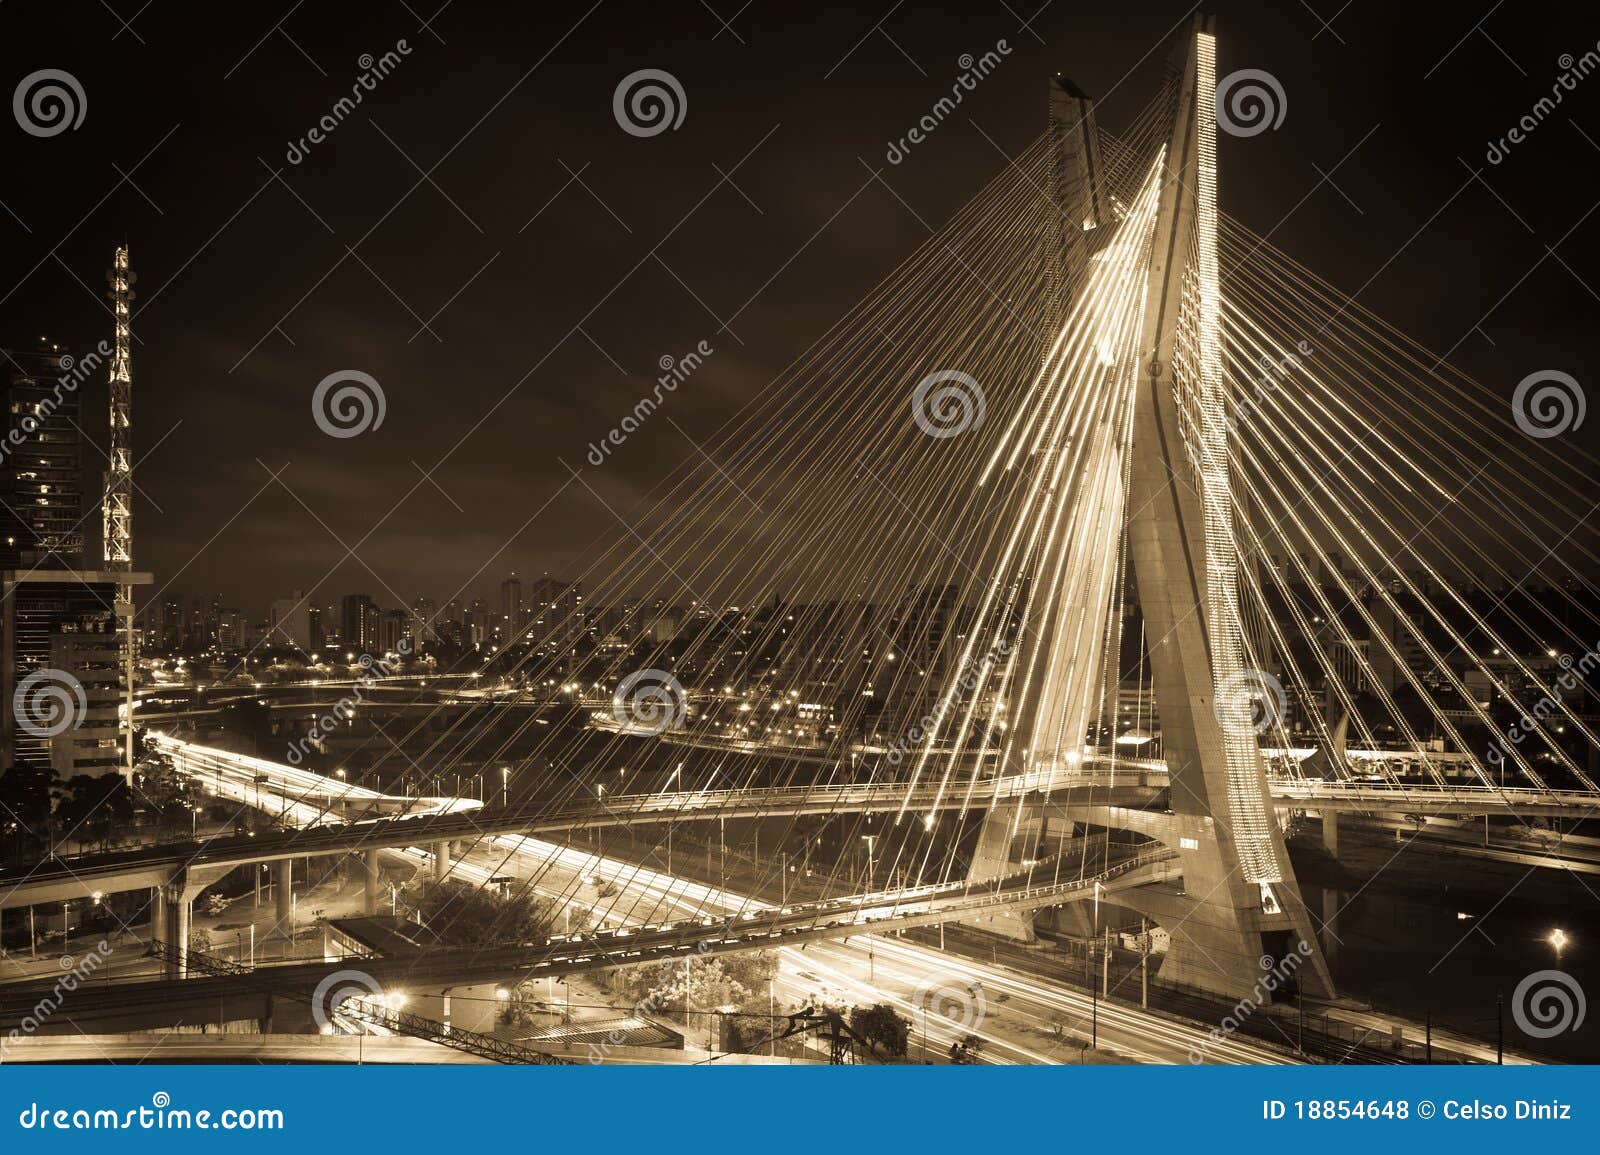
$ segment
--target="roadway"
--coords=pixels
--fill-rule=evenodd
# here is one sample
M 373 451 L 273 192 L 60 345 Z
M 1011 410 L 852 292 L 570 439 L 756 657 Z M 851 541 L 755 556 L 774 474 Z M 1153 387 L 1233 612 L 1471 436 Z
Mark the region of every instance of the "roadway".
M 213 792 L 259 807 L 263 785 L 281 796 L 280 817 L 294 806 L 301 829 L 281 834 L 233 837 L 41 863 L 30 869 L 0 872 L 0 909 L 90 897 L 97 893 L 167 885 L 184 869 L 221 873 L 246 863 L 438 844 L 506 834 L 545 834 L 615 825 L 850 812 L 910 812 L 930 819 L 934 811 L 982 809 L 993 800 L 1036 795 L 1063 806 L 1083 805 L 1107 813 L 1159 804 L 1163 775 L 1148 766 L 1005 776 L 980 783 L 973 795 L 941 786 L 885 783 L 617 794 L 506 807 L 484 807 L 470 799 L 400 799 L 291 766 L 196 745 L 156 732 L 149 740 Z M 1278 804 L 1316 812 L 1396 812 L 1408 815 L 1547 814 L 1589 815 L 1596 799 L 1587 793 L 1468 787 L 1435 787 L 1273 780 L 1272 791 Z M 345 821 L 353 810 L 358 816 L 397 805 L 407 812 L 386 819 Z

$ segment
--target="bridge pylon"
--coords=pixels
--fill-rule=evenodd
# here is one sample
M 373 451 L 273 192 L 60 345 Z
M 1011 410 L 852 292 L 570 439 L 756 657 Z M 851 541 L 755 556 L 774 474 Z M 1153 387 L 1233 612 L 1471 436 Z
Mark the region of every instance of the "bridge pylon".
M 1233 997 L 1255 997 L 1287 986 L 1330 998 L 1333 983 L 1298 888 L 1270 796 L 1257 732 L 1236 707 L 1258 674 L 1245 668 L 1246 649 L 1222 352 L 1217 193 L 1215 37 L 1211 17 L 1197 17 L 1171 95 L 1173 116 L 1154 185 L 1155 207 L 1130 381 L 1131 431 L 1098 484 L 1077 489 L 1074 524 L 1092 526 L 1083 543 L 1115 542 L 1120 521 L 1139 604 L 1170 785 L 1168 812 L 1052 806 L 1021 800 L 992 810 L 979 837 L 969 878 L 987 880 L 1015 868 L 1017 836 L 1027 833 L 1042 859 L 1052 842 L 1073 835 L 1073 819 L 1156 838 L 1180 854 L 1184 880 L 1126 892 L 1117 903 L 1153 919 L 1171 935 L 1161 979 Z M 1028 744 L 1012 772 L 1069 776 L 1078 768 L 1085 734 L 1095 725 L 1104 684 L 1114 685 L 1121 639 L 1113 611 L 1119 575 L 1112 556 L 1102 562 L 1085 557 L 1033 617 L 1035 654 L 1027 666 L 1044 672 L 1015 719 Z M 1059 77 L 1052 88 L 1052 136 L 1056 142 L 1056 215 L 1078 225 L 1046 259 L 1060 261 L 1060 283 L 1072 286 L 1082 262 L 1094 260 L 1100 216 L 1089 101 Z M 1031 939 L 1030 917 L 986 917 L 983 929 Z
M 1251 996 L 1269 976 L 1290 973 L 1298 989 L 1328 998 L 1334 987 L 1292 870 L 1270 798 L 1257 734 L 1226 699 L 1251 675 L 1244 667 L 1233 496 L 1227 458 L 1228 429 L 1220 350 L 1220 278 L 1217 264 L 1216 47 L 1211 16 L 1196 18 L 1166 153 L 1146 290 L 1142 341 L 1147 366 L 1134 400 L 1128 527 L 1129 554 L 1142 611 L 1170 787 L 1170 813 L 1145 828 L 1181 854 L 1183 887 L 1161 887 L 1125 896 L 1126 904 L 1152 917 L 1172 935 L 1162 979 L 1231 996 Z

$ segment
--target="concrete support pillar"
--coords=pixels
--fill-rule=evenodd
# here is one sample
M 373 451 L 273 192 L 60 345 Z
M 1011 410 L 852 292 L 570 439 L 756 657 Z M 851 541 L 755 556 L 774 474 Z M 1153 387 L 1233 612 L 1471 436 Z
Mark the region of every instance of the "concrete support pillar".
M 444 881 L 448 874 L 451 866 L 451 849 L 450 842 L 446 840 L 433 845 L 432 849 L 434 854 L 434 877 L 436 881 Z
M 366 916 L 375 916 L 378 912 L 381 882 L 380 861 L 380 850 L 373 849 L 365 852 L 363 857 L 364 869 L 363 912 Z
M 274 862 L 272 866 L 276 901 L 276 927 L 284 937 L 292 937 L 294 913 L 292 883 L 292 859 L 285 859 Z
M 179 888 L 176 895 L 163 895 L 162 904 L 166 909 L 164 921 L 167 934 L 166 943 L 170 951 L 165 968 L 165 977 L 175 979 L 185 978 L 188 970 L 187 957 L 190 928 L 191 902 Z
M 166 906 L 164 894 L 161 887 L 152 888 L 150 902 L 150 940 L 152 944 L 166 941 Z
M 1337 811 L 1323 810 L 1321 814 L 1322 835 L 1324 847 L 1331 857 L 1338 858 L 1338 825 L 1339 819 Z
M 1338 959 L 1340 942 L 1338 934 L 1339 915 L 1344 903 L 1344 894 L 1334 889 L 1326 887 L 1323 891 L 1322 907 L 1323 921 L 1321 943 L 1322 951 L 1331 971 Z

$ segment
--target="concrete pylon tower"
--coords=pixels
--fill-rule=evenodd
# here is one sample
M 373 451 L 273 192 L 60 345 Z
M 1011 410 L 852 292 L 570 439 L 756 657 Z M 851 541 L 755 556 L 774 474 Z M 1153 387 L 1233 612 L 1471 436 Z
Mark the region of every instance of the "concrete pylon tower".
M 1218 707 L 1245 679 L 1237 581 L 1238 566 L 1220 355 L 1220 285 L 1217 264 L 1217 204 L 1215 39 L 1210 17 L 1199 17 L 1191 40 L 1167 152 L 1147 286 L 1142 341 L 1147 368 L 1135 399 L 1128 528 L 1129 552 L 1143 615 L 1170 784 L 1170 814 L 1129 813 L 1123 825 L 1157 837 L 1181 854 L 1183 886 L 1132 891 L 1122 901 L 1169 929 L 1173 941 L 1161 973 L 1164 979 L 1232 995 L 1248 995 L 1269 974 L 1291 973 L 1301 990 L 1331 996 L 1332 983 L 1298 890 L 1271 803 L 1257 733 L 1236 721 L 1238 711 Z

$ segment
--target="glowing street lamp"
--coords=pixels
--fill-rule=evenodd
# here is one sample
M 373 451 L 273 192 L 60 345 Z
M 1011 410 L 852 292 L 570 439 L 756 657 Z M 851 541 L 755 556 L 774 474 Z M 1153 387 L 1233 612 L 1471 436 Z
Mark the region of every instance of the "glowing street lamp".
M 1565 948 L 1572 942 L 1570 938 L 1561 928 L 1554 928 L 1548 936 L 1547 940 L 1554 950 L 1559 961 Z

